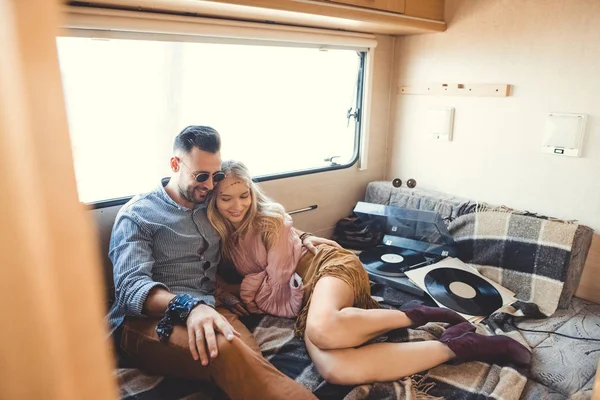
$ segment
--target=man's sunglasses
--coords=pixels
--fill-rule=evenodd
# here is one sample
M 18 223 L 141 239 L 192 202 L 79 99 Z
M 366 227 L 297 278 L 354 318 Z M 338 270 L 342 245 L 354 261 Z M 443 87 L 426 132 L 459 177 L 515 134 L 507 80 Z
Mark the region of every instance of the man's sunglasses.
M 201 172 L 197 174 L 194 174 L 190 168 L 181 160 L 178 161 L 185 166 L 190 172 L 194 178 L 198 183 L 205 182 L 210 177 L 210 173 L 206 172 Z M 217 183 L 221 181 L 225 178 L 225 173 L 222 171 L 218 171 L 212 174 L 212 179 L 214 183 Z

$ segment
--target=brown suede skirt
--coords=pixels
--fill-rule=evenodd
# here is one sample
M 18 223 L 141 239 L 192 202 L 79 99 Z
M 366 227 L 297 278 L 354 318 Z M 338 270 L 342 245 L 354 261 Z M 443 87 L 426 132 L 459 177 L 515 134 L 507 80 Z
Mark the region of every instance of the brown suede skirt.
M 304 289 L 303 306 L 298 316 L 295 327 L 295 336 L 304 337 L 308 312 L 311 303 L 312 295 L 315 286 L 319 279 L 326 276 L 331 276 L 339 279 L 343 281 L 353 288 L 354 294 L 354 302 L 353 307 L 368 309 L 380 308 L 379 304 L 371 298 L 370 291 L 370 285 L 368 275 L 357 256 L 349 250 L 339 248 L 327 245 L 319 245 L 316 256 L 309 252 L 302 257 L 297 265 L 296 272 L 303 279 Z

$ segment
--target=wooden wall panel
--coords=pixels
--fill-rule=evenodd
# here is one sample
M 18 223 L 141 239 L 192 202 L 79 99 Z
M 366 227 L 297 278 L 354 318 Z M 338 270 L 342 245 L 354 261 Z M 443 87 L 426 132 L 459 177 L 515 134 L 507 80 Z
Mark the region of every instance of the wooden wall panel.
M 445 16 L 445 0 L 406 0 L 404 14 L 408 16 L 443 21 Z
M 2 329 L 0 336 L 1 372 L 0 399 L 89 400 L 109 400 L 118 398 L 118 391 L 112 369 L 114 365 L 101 298 L 101 288 L 96 240 L 89 220 L 78 200 L 55 38 L 58 32 L 59 0 L 0 0 L 0 206 L 0 264 L 2 271 L 0 282 L 0 303 L 2 307 Z
M 585 266 L 584 267 L 578 288 L 574 296 L 598 303 L 600 303 L 600 235 L 594 235 Z

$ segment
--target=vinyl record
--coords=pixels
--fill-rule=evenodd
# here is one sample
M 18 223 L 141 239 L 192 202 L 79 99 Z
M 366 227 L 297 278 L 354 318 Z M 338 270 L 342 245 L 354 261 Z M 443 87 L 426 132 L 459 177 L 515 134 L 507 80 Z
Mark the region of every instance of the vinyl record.
M 385 246 L 378 246 L 373 248 L 367 249 L 361 252 L 359 256 L 360 260 L 368 271 L 381 275 L 388 276 L 405 276 L 402 270 L 418 264 L 422 264 L 427 262 L 426 258 L 421 254 L 410 250 L 395 247 Z
M 455 311 L 466 314 L 476 316 L 487 316 L 503 306 L 503 302 L 502 297 L 496 288 L 489 282 L 477 275 L 461 269 L 451 268 L 438 268 L 428 272 L 425 277 L 424 282 L 426 288 L 430 296 L 441 304 Z

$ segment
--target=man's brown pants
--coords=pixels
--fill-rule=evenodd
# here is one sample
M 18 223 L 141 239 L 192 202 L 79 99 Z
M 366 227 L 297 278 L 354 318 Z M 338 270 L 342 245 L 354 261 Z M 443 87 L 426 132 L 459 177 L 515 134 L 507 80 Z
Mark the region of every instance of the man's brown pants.
M 262 400 L 279 399 L 290 400 L 317 399 L 308 389 L 283 374 L 263 357 L 253 336 L 235 315 L 223 307 L 218 307 L 217 311 L 226 318 L 233 327 L 241 334 L 240 338 L 236 337 L 230 342 L 221 334 L 217 333 L 218 356 L 210 361 L 209 365 L 203 366 L 200 360 L 194 360 L 189 349 L 187 330 L 185 326 L 175 326 L 168 343 L 160 343 L 155 329 L 158 319 L 127 318 L 123 324 L 120 345 L 120 351 L 127 361 L 152 374 L 210 381 L 219 386 L 232 400 L 245 399 L 258 399 Z

